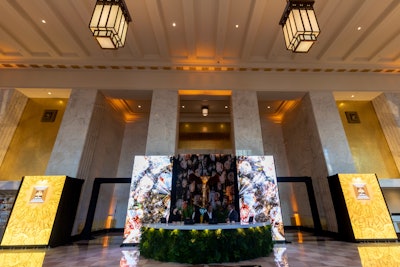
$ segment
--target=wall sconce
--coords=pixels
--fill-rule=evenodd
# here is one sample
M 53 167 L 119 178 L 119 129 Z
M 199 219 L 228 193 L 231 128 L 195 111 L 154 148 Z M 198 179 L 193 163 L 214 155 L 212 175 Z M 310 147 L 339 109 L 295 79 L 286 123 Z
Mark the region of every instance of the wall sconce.
M 286 7 L 282 16 L 279 24 L 282 25 L 285 41 L 287 49 L 293 52 L 303 53 L 308 52 L 311 47 L 317 39 L 320 32 L 315 13 L 313 9 L 314 0 L 288 0 Z
M 99 44 L 103 49 L 116 49 L 124 46 L 128 28 L 128 24 L 131 20 L 129 13 L 124 0 L 97 0 L 92 16 L 89 27 L 94 36 Z
M 202 115 L 205 117 L 208 116 L 209 109 L 208 106 L 202 106 L 201 111 L 202 111 Z

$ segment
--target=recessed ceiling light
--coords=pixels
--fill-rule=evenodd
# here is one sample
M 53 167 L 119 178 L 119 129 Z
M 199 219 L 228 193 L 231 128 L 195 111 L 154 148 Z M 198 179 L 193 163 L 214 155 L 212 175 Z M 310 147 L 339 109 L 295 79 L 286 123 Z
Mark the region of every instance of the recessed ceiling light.
M 363 28 L 360 26 L 356 29 L 359 31 Z
M 143 107 L 140 105 L 138 105 L 139 110 L 141 108 Z
M 228 107 L 229 106 L 225 105 L 225 109 L 228 109 Z
M 176 23 L 174 21 L 172 24 L 173 27 L 176 27 Z
M 237 28 L 239 28 L 239 25 L 237 24 L 234 26 Z
M 44 24 L 46 24 L 46 20 L 43 19 L 40 21 Z
M 356 95 L 351 95 L 351 98 L 354 98 L 355 96 Z
M 50 95 L 53 93 L 49 91 L 48 92 L 47 94 Z
M 185 107 L 186 106 L 182 105 L 181 108 L 184 109 Z
M 272 106 L 267 106 L 267 109 L 270 109 L 271 107 Z

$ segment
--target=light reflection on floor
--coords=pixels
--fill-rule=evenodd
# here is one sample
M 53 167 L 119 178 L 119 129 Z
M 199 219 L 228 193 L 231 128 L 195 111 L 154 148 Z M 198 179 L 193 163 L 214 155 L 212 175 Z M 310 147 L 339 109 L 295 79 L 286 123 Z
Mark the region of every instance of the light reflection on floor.
M 0 249 L 0 267 L 19 266 L 39 267 L 44 266 L 58 267 L 63 266 L 96 266 L 143 267 L 167 267 L 180 266 L 185 267 L 190 266 L 203 267 L 223 267 L 244 266 L 281 267 L 334 266 L 391 267 L 400 266 L 400 257 L 394 255 L 400 255 L 400 243 L 394 242 L 384 243 L 354 243 L 337 241 L 329 238 L 313 236 L 309 233 L 287 232 L 286 237 L 289 242 L 282 244 L 275 244 L 273 252 L 270 256 L 236 263 L 191 265 L 187 264 L 167 263 L 159 262 L 141 257 L 137 247 L 121 247 L 122 238 L 120 233 L 116 233 L 100 236 L 92 240 L 83 240 L 66 245 L 47 249 Z
M 20 250 L 14 251 L 16 250 L 2 250 L 4 251 L 0 251 L 0 266 L 36 266 L 42 266 L 45 256 L 45 252 L 43 251 L 38 251 L 32 250 L 28 252 L 25 252 Z
M 362 266 L 365 267 L 388 266 L 400 266 L 400 244 L 387 244 L 384 246 L 378 246 L 375 244 L 364 244 L 359 246 L 358 245 L 358 250 L 361 260 Z

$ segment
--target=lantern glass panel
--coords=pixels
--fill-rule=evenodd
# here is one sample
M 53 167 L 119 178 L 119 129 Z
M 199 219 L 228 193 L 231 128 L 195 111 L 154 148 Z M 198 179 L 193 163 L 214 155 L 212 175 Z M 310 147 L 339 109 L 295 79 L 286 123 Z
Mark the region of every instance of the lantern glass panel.
M 97 37 L 96 39 L 102 48 L 108 49 L 112 49 L 116 48 L 116 47 L 112 41 L 109 37 Z

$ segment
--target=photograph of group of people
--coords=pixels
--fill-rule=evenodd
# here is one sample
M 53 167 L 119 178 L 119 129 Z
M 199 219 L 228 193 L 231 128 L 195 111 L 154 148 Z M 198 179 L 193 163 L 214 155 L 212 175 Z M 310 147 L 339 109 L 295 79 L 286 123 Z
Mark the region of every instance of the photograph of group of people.
M 235 192 L 237 192 L 236 165 L 235 157 L 228 155 L 204 155 L 187 154 L 180 155 L 174 159 L 174 171 L 172 192 L 171 201 L 171 215 L 168 222 L 183 221 L 187 223 L 218 223 L 227 222 L 228 218 L 229 208 L 238 214 L 238 204 Z M 236 217 L 233 221 L 239 222 L 239 216 Z

